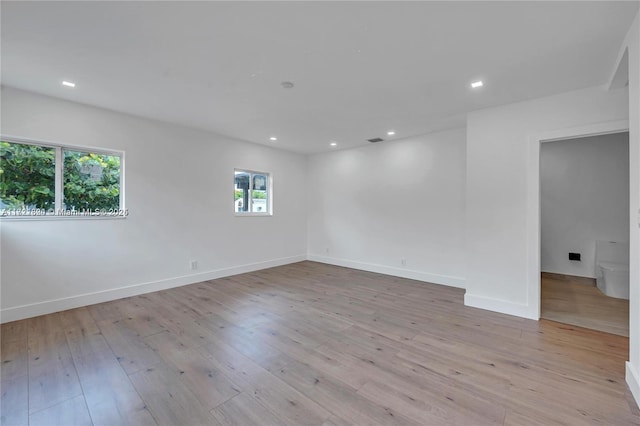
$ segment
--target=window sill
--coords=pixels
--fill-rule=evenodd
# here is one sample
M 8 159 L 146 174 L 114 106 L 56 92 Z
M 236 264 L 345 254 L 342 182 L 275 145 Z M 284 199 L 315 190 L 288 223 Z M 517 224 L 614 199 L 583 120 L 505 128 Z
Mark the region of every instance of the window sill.
M 270 217 L 274 215 L 271 213 L 249 213 L 251 212 L 244 213 L 240 213 L 236 212 L 234 213 L 235 217 Z

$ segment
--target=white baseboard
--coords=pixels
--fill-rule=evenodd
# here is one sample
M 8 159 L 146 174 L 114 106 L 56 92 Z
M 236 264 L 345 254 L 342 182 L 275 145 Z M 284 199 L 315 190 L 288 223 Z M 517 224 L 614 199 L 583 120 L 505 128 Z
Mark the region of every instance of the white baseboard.
M 151 282 L 143 283 L 97 292 L 84 294 L 2 309 L 0 313 L 0 323 L 4 323 L 90 305 L 142 294 L 200 282 L 259 270 L 307 260 L 305 255 L 299 255 L 290 257 L 274 259 L 266 261 L 209 271 L 196 274 L 177 277 Z
M 497 299 L 481 296 L 477 296 L 472 294 L 466 293 L 464 297 L 464 302 L 465 306 L 473 307 L 524 318 L 538 320 L 539 318 L 531 313 L 531 309 L 528 305 L 515 303 L 499 299 Z
M 316 255 L 308 255 L 307 259 L 311 261 L 346 267 L 360 270 L 405 278 L 464 289 L 465 287 L 465 279 L 461 277 L 433 274 L 403 268 L 399 268 L 382 265 L 344 259 L 335 258 Z
M 640 408 L 640 375 L 638 374 L 638 370 L 634 368 L 630 362 L 626 362 L 626 381 L 637 404 Z

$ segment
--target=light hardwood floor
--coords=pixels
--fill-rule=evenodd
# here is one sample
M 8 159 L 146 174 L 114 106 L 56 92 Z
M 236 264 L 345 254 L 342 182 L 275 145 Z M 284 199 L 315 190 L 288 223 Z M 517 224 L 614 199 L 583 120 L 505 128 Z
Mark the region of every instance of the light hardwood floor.
M 10 323 L 2 325 L 2 424 L 116 425 L 121 424 L 210 425 L 392 425 L 486 425 L 581 424 L 640 425 L 640 413 L 624 383 L 624 364 L 629 349 L 627 338 L 543 320 L 539 322 L 463 307 L 463 290 L 310 262 L 304 262 Z
M 541 317 L 546 319 L 629 337 L 629 300 L 619 299 L 606 296 L 597 288 L 594 279 L 570 276 L 558 274 L 541 273 Z

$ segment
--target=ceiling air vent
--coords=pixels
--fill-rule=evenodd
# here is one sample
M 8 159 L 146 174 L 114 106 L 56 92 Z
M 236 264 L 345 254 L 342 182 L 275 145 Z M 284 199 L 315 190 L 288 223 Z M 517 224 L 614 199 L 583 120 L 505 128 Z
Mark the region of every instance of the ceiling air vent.
M 369 142 L 374 143 L 381 142 L 384 140 L 381 138 L 371 138 L 373 139 L 368 139 Z

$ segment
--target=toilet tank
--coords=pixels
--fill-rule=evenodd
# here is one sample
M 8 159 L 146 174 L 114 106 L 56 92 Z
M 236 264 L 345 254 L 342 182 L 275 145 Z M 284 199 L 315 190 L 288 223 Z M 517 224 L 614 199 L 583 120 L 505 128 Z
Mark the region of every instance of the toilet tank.
M 595 258 L 596 264 L 596 270 L 598 270 L 598 264 L 602 262 L 615 263 L 629 265 L 629 242 L 601 241 L 596 241 L 596 254 Z

